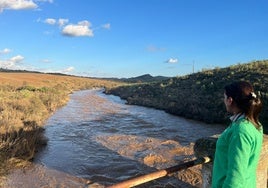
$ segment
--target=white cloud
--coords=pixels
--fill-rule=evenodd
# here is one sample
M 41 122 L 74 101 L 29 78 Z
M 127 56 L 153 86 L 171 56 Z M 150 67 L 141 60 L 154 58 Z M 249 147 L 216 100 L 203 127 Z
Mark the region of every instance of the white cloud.
M 62 31 L 62 34 L 67 36 L 76 37 L 85 36 L 92 37 L 94 36 L 93 31 L 90 27 L 91 27 L 91 25 L 89 21 L 85 20 L 83 21 L 81 21 L 76 24 L 70 24 L 65 26 Z
M 172 64 L 178 63 L 178 59 L 174 58 L 171 58 L 169 59 L 165 62 Z
M 75 68 L 71 66 L 72 67 L 70 67 L 60 70 L 50 69 L 52 68 L 48 69 L 44 68 L 40 69 L 42 68 L 36 68 L 32 70 L 34 70 L 41 71 L 39 72 L 52 73 L 56 73 L 69 74 L 75 70 Z
M 71 72 L 74 71 L 75 68 L 73 67 L 69 67 L 61 71 L 62 72 L 66 74 Z
M 51 25 L 56 25 L 56 24 L 60 26 L 61 27 L 68 23 L 69 21 L 70 20 L 61 18 L 57 20 L 57 19 L 52 18 L 49 18 L 45 19 L 44 23 Z
M 17 63 L 19 63 L 24 60 L 24 57 L 20 55 L 16 55 L 18 56 L 15 56 L 11 58 L 10 57 L 10 61 L 16 64 Z
M 18 56 L 11 57 L 10 59 L 4 60 L 0 60 L 0 65 L 2 68 L 11 69 L 21 69 L 20 65 L 24 59 L 24 57 L 20 55 L 16 55 Z
M 39 6 L 31 0 L 0 0 L 0 12 L 1 12 L 5 9 L 17 10 L 28 9 L 35 9 Z
M 150 52 L 159 52 L 167 50 L 165 48 L 161 48 L 153 45 L 150 45 L 146 47 L 146 50 Z
M 11 52 L 11 50 L 7 48 L 6 48 L 2 50 L 0 50 L 0 55 L 3 54 L 7 54 Z
M 64 19 L 60 18 L 58 21 L 58 25 L 61 27 L 68 23 L 70 21 L 68 19 Z
M 0 13 L 4 10 L 16 10 L 33 9 L 37 9 L 38 7 L 37 3 L 41 2 L 46 3 L 46 2 L 51 3 L 53 3 L 53 0 L 0 0 Z
M 105 24 L 104 25 L 103 23 L 102 28 L 106 29 L 110 29 L 111 28 L 111 24 L 109 23 Z
M 94 35 L 94 31 L 95 31 L 102 28 L 105 29 L 109 30 L 111 28 L 111 24 L 109 23 L 107 23 L 95 28 L 92 28 L 92 26 L 90 22 L 86 20 L 81 21 L 76 24 L 67 24 L 69 23 L 69 19 L 59 18 L 60 19 L 48 18 L 42 22 L 51 25 L 58 25 L 60 30 L 61 30 L 62 35 L 68 36 L 71 37 L 80 37 L 84 36 L 89 37 L 93 37 Z M 40 18 L 36 20 L 38 21 L 36 22 L 40 22 Z M 46 32 L 45 34 L 50 34 L 50 32 Z
M 56 19 L 51 18 L 47 18 L 44 22 L 50 25 L 55 25 L 57 21 L 56 20 Z
M 46 2 L 53 3 L 53 0 L 34 0 L 37 2 Z
M 71 66 L 61 70 L 55 70 L 43 68 L 31 66 L 23 62 L 25 58 L 21 55 L 17 55 L 7 59 L 0 59 L 0 68 L 8 69 L 13 70 L 24 70 L 33 71 L 50 72 L 61 73 L 65 74 L 69 74 L 75 70 L 75 68 Z M 39 61 L 43 63 L 52 63 L 52 61 L 48 59 L 43 59 Z
M 42 63 L 51 63 L 52 61 L 48 59 L 44 59 L 40 60 Z
M 44 22 L 50 25 L 55 25 L 57 21 L 56 20 L 56 19 L 51 18 L 47 18 Z

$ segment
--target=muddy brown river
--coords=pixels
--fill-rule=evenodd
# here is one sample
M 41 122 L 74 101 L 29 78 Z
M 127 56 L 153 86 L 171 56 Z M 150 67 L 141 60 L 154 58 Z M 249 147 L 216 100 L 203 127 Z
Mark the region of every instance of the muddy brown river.
M 224 127 L 217 125 L 210 125 L 195 121 L 189 120 L 168 114 L 163 111 L 144 107 L 128 105 L 118 97 L 104 94 L 101 89 L 76 92 L 70 96 L 70 100 L 66 106 L 58 110 L 46 123 L 46 127 L 45 135 L 49 140 L 47 146 L 38 152 L 33 162 L 25 167 L 14 170 L 1 180 L 0 186 L 9 188 L 62 187 L 103 187 L 117 183 L 127 179 L 131 177 L 144 174 L 175 165 L 182 162 L 194 159 L 193 150 L 194 141 L 199 138 L 210 136 L 221 133 Z M 196 166 L 179 172 L 167 177 L 139 186 L 137 187 L 200 187 L 202 180 L 200 174 L 200 166 Z

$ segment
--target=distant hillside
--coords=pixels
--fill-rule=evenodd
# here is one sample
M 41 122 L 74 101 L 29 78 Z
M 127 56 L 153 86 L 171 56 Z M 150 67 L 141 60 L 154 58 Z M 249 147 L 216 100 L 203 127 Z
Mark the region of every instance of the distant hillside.
M 88 78 L 102 80 L 106 80 L 122 82 L 131 83 L 142 83 L 151 82 L 162 81 L 170 78 L 171 77 L 158 76 L 154 76 L 156 77 L 149 75 L 151 74 L 146 74 L 137 77 L 125 78 L 105 78 L 89 77 L 85 77 L 83 78 Z M 47 73 L 35 71 L 21 70 L 15 70 L 0 68 L 0 72 L 13 73 L 33 73 L 46 74 L 55 75 L 64 76 L 81 77 L 79 76 L 72 75 L 61 73 L 55 73 L 51 72 Z
M 227 119 L 227 114 L 223 102 L 223 89 L 225 85 L 234 81 L 243 80 L 249 81 L 253 84 L 255 89 L 261 96 L 264 106 L 261 116 L 261 119 L 267 131 L 268 129 L 268 60 L 264 60 L 245 64 L 240 64 L 224 68 L 219 68 L 211 70 L 208 70 L 185 76 L 172 78 L 154 83 L 141 84 L 128 86 L 122 86 L 106 91 L 107 93 L 117 95 L 127 100 L 128 104 L 133 104 L 140 105 L 162 109 L 170 113 L 192 119 L 203 121 L 209 123 L 226 123 Z
M 20 70 L 14 70 L 8 69 L 0 68 L 0 72 L 7 72 L 20 73 L 40 73 L 41 75 L 41 72 L 35 71 Z
M 170 78 L 168 77 L 160 76 L 156 76 L 154 77 L 149 74 L 144 74 L 146 75 L 137 76 L 139 77 L 134 77 L 126 79 L 122 79 L 120 80 L 132 83 L 140 83 L 149 82 L 162 81 Z
M 139 77 L 123 78 L 107 78 L 107 80 L 120 81 L 126 82 L 129 83 L 141 83 L 156 82 L 166 80 L 170 78 L 171 77 L 157 76 L 152 76 L 149 74 L 144 74 L 146 75 L 137 76 Z

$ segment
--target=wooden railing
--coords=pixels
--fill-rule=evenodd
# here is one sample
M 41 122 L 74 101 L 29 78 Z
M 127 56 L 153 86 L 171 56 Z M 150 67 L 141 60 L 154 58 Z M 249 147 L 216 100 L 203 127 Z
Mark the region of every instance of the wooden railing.
M 257 180 L 257 188 L 264 188 L 268 187 L 267 183 L 268 163 L 268 135 L 264 135 L 262 149 L 258 166 L 256 174 Z M 202 138 L 196 141 L 194 148 L 195 154 L 198 157 L 206 156 L 210 156 L 213 158 L 215 151 L 216 146 L 217 136 L 214 137 Z M 202 165 L 202 171 L 201 169 L 203 184 L 202 182 L 202 187 L 204 188 L 211 187 L 211 183 L 212 173 L 213 162 L 211 162 Z
M 195 143 L 194 148 L 196 159 L 191 161 L 161 170 L 156 171 L 152 173 L 147 174 L 137 177 L 109 186 L 108 188 L 124 188 L 133 187 L 156 179 L 161 178 L 177 171 L 191 167 L 197 165 L 202 164 L 202 168 L 201 172 L 202 176 L 202 188 L 211 187 L 212 172 L 213 166 L 213 159 L 216 147 L 216 144 L 218 137 L 216 134 L 215 136 L 198 139 Z M 264 135 L 263 145 L 257 170 L 257 188 L 267 188 L 268 158 L 268 135 Z

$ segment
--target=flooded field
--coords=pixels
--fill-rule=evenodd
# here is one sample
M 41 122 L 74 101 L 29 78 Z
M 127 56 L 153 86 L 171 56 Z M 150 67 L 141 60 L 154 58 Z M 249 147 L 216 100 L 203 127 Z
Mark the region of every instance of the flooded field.
M 124 101 L 117 97 L 103 94 L 101 90 L 88 90 L 76 92 L 72 94 L 69 103 L 64 107 L 60 109 L 47 121 L 45 134 L 49 141 L 47 146 L 37 154 L 33 162 L 22 169 L 15 170 L 2 180 L 1 187 L 79 187 L 104 187 L 122 181 L 131 177 L 148 173 L 160 169 L 166 168 L 194 158 L 193 151 L 194 141 L 199 138 L 218 134 L 224 130 L 222 126 L 211 125 L 189 120 L 168 114 L 162 111 L 143 107 L 126 105 Z M 200 171 L 200 167 L 198 166 L 180 172 L 168 177 L 163 178 L 138 187 L 199 187 L 201 183 Z

